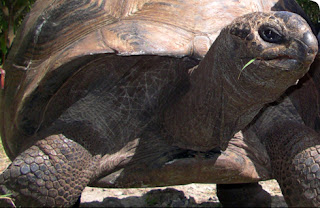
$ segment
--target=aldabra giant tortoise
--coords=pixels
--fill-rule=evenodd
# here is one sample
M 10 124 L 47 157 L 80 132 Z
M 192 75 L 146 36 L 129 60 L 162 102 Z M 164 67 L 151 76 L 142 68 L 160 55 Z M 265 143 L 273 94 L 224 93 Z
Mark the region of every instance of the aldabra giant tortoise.
M 309 153 L 316 160 L 300 162 L 309 165 L 319 178 L 319 152 L 314 151 L 319 140 L 313 129 L 299 123 L 283 124 L 292 132 L 281 126 L 276 126 L 265 132 L 261 123 L 266 124 L 263 116 L 244 133 L 249 137 L 244 139 L 239 131 L 244 129 L 267 104 L 276 100 L 291 86 L 307 72 L 318 50 L 318 43 L 307 22 L 298 15 L 288 12 L 269 12 L 273 10 L 287 9 L 299 13 L 299 7 L 292 1 L 246 1 L 242 2 L 198 0 L 185 1 L 165 0 L 110 1 L 102 0 L 45 0 L 37 2 L 25 21 L 15 42 L 5 66 L 6 74 L 5 88 L 1 94 L 1 131 L 4 146 L 8 155 L 14 161 L 0 177 L 1 193 L 13 193 L 16 203 L 24 205 L 59 206 L 69 206 L 76 202 L 85 186 L 112 187 L 145 187 L 193 183 L 218 183 L 218 194 L 223 205 L 228 205 L 229 201 L 242 205 L 244 198 L 247 205 L 270 205 L 268 196 L 256 182 L 271 178 L 278 179 L 289 205 L 295 205 L 293 192 L 300 190 L 299 204 L 320 206 L 320 197 L 308 199 L 309 188 L 320 189 L 319 184 L 314 182 L 295 160 Z M 293 148 L 287 145 L 291 140 L 297 143 L 309 140 L 308 144 Z M 239 196 L 229 198 L 231 190 Z M 242 68 L 251 60 L 255 60 L 249 66 Z

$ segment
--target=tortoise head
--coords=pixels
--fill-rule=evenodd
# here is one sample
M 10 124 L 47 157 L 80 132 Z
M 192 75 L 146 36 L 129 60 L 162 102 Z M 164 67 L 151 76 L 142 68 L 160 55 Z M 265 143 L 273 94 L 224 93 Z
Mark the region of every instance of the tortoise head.
M 230 48 L 224 50 L 229 50 L 230 60 L 234 60 L 236 67 L 239 70 L 233 75 L 234 79 L 248 84 L 248 88 L 260 87 L 264 90 L 277 88 L 277 93 L 282 92 L 292 85 L 307 72 L 317 53 L 318 49 L 318 45 L 317 40 L 308 24 L 303 18 L 296 14 L 288 12 L 273 12 L 269 13 L 253 13 L 245 15 L 236 19 L 222 32 L 227 33 L 226 42 L 228 40 Z M 267 93 L 273 100 L 275 95 Z M 247 65 L 248 61 L 252 64 Z
M 307 22 L 299 15 L 287 12 L 271 12 L 269 13 L 251 13 L 237 18 L 233 22 L 223 29 L 204 59 L 204 64 L 200 63 L 199 68 L 202 65 L 208 68 L 209 73 L 213 73 L 213 82 L 219 82 L 219 84 L 212 88 L 215 92 L 215 97 L 221 95 L 221 100 L 213 104 L 214 108 L 220 105 L 221 107 L 217 112 L 223 112 L 222 118 L 215 123 L 229 124 L 228 129 L 224 129 L 220 140 L 220 148 L 224 150 L 233 134 L 247 126 L 257 114 L 264 105 L 276 101 L 288 88 L 296 83 L 309 69 L 318 51 L 318 42 Z

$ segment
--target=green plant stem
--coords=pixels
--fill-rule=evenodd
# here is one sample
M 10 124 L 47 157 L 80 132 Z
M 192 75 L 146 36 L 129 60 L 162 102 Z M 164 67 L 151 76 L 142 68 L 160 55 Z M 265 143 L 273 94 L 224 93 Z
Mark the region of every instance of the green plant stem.
M 241 70 L 238 76 L 238 80 L 239 79 L 242 72 L 242 71 L 255 61 L 257 58 L 254 58 L 252 59 L 244 65 L 244 66 Z

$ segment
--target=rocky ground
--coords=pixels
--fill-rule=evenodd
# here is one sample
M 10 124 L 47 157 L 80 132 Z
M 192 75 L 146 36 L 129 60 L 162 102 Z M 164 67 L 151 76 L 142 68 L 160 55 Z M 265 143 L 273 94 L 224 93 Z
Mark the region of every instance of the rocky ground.
M 215 184 L 188 184 L 190 185 L 156 188 L 136 189 L 109 189 L 86 187 L 81 198 L 81 207 L 221 207 L 218 199 L 216 195 L 216 188 Z M 272 195 L 272 207 L 287 207 L 277 183 L 274 179 L 269 181 L 260 182 L 264 189 Z M 5 156 L 4 152 L 0 148 L 0 173 L 4 170 L 11 161 Z
M 81 200 L 81 206 L 84 207 L 221 207 L 218 199 L 216 195 L 216 186 L 213 184 L 189 184 L 189 185 L 158 188 L 138 189 L 104 189 L 87 187 L 83 193 Z M 272 195 L 272 207 L 287 207 L 280 190 L 279 186 L 275 180 L 260 182 L 264 189 Z

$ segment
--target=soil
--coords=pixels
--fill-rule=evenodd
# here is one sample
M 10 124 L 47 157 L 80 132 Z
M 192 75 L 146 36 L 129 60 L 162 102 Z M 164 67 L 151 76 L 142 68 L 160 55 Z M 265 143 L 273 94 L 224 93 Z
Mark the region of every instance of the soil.
M 216 195 L 216 184 L 189 184 L 189 185 L 155 188 L 131 189 L 109 189 L 86 187 L 81 198 L 81 207 L 222 207 Z M 272 199 L 272 207 L 287 207 L 277 182 L 274 180 L 259 182 L 267 192 L 271 193 Z
M 82 195 L 80 207 L 222 207 L 216 195 L 216 184 L 190 184 L 186 185 L 156 188 L 147 188 L 115 189 L 110 189 L 86 187 Z M 287 207 L 278 184 L 275 180 L 265 181 L 259 182 L 267 192 L 271 193 L 272 199 L 272 207 Z M 0 148 L 0 173 L 9 165 L 10 161 L 6 156 L 4 152 Z

